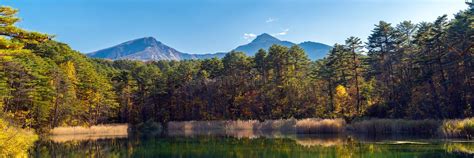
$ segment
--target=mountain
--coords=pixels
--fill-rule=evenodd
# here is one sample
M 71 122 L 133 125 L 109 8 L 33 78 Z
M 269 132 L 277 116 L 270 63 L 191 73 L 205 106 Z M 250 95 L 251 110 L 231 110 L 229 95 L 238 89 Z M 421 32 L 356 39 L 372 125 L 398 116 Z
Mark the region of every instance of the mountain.
M 220 58 L 224 57 L 227 52 L 212 53 L 206 54 L 194 54 L 184 53 L 164 44 L 152 37 L 144 37 L 119 44 L 115 46 L 87 54 L 87 56 L 95 58 L 101 58 L 114 60 L 125 59 L 146 61 L 153 60 L 180 60 L 215 58 L 214 57 Z M 282 41 L 266 33 L 265 33 L 258 36 L 248 44 L 242 45 L 232 50 L 235 51 L 240 51 L 245 53 L 250 56 L 252 56 L 260 49 L 264 49 L 268 50 L 268 48 L 275 44 L 290 47 L 297 44 L 287 41 Z M 298 44 L 308 55 L 311 60 L 315 60 L 320 59 L 327 55 L 327 54 L 332 47 L 325 44 L 309 41 Z
M 320 43 L 308 41 L 297 44 L 306 52 L 308 56 L 311 60 L 315 60 L 324 58 L 329 52 L 332 47 L 328 45 Z
M 201 54 L 191 54 L 195 57 L 192 59 L 203 59 L 216 58 L 214 57 L 218 58 L 222 58 L 228 53 L 226 52 L 219 52 L 215 53 Z
M 239 51 L 244 52 L 248 55 L 253 56 L 259 49 L 263 49 L 268 50 L 268 48 L 275 44 L 280 45 L 282 45 L 288 47 L 295 45 L 296 44 L 288 41 L 282 41 L 266 33 L 265 33 L 256 37 L 254 40 L 247 44 L 243 45 L 237 47 L 234 51 Z M 320 43 L 307 41 L 302 43 L 298 44 L 302 49 L 304 49 L 308 56 L 311 60 L 315 60 L 320 59 L 326 56 L 329 51 L 332 47 L 328 45 Z
M 284 46 L 289 47 L 295 45 L 294 43 L 286 41 L 282 41 L 266 33 L 265 33 L 258 36 L 253 40 L 249 43 L 244 45 L 239 46 L 232 51 L 237 51 L 244 52 L 248 55 L 251 56 L 255 55 L 256 51 L 257 53 L 259 49 L 263 49 L 267 50 L 270 47 L 275 44 Z
M 218 57 L 219 59 L 225 55 L 224 53 L 206 54 L 193 54 L 183 53 L 158 41 L 152 37 L 144 37 L 146 38 L 141 38 L 122 43 L 118 45 L 87 54 L 89 57 L 98 58 L 110 59 L 114 60 L 123 59 L 139 60 L 143 61 L 156 60 L 178 60 L 197 59 Z

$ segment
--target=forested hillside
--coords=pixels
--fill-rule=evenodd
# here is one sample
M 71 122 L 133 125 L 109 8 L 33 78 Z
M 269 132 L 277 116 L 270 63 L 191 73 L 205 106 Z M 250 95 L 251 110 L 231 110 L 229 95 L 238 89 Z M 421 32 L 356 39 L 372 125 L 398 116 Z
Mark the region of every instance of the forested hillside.
M 9 120 L 20 127 L 44 130 L 58 126 L 89 125 L 118 122 L 136 124 L 147 121 L 164 122 L 175 120 L 279 119 L 284 118 L 344 118 L 348 120 L 365 117 L 419 119 L 432 118 L 437 119 L 470 117 L 474 115 L 473 81 L 474 23 L 473 8 L 458 13 L 451 21 L 445 16 L 441 16 L 435 21 L 416 24 L 409 21 L 393 24 L 382 21 L 375 25 L 367 43 L 363 43 L 359 37 L 349 37 L 344 44 L 335 44 L 328 57 L 313 62 L 309 60 L 303 49 L 298 46 L 287 47 L 274 45 L 267 51 L 261 50 L 253 56 L 248 56 L 241 52 L 231 52 L 221 59 L 212 59 L 177 61 L 157 61 L 145 62 L 125 60 L 114 61 L 89 58 L 78 52 L 71 49 L 68 45 L 51 40 L 51 36 L 24 31 L 14 26 L 18 19 L 15 15 L 16 10 L 6 7 L 0 7 L 0 64 L 0 98 L 1 118 Z

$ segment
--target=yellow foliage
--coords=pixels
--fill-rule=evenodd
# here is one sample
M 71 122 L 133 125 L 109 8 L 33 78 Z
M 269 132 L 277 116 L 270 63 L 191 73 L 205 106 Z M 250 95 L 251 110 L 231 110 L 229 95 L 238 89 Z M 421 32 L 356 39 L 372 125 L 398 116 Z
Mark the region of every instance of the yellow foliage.
M 335 97 L 334 112 L 338 117 L 343 116 L 351 116 L 354 112 L 355 110 L 353 106 L 350 106 L 350 98 L 348 93 L 346 89 L 343 85 L 337 85 L 335 93 L 336 93 Z
M 34 132 L 18 128 L 12 126 L 6 121 L 2 119 L 0 119 L 0 157 L 27 157 L 28 155 L 28 149 L 30 149 L 34 144 L 34 143 L 38 138 L 38 137 Z
M 66 62 L 61 64 L 60 66 L 66 73 L 69 80 L 75 85 L 78 83 L 78 80 L 76 76 L 76 70 L 73 62 L 69 61 Z
M 12 41 L 4 37 L 0 37 L 0 49 L 5 49 L 16 50 L 21 49 L 23 48 L 23 44 L 20 44 L 22 43 Z
M 448 120 L 444 121 L 442 126 L 441 129 L 442 132 L 445 136 L 450 137 L 460 137 L 473 138 L 474 136 L 474 118 L 465 118 L 467 119 L 453 120 Z
M 345 87 L 342 85 L 338 85 L 336 88 L 336 93 L 337 97 L 347 97 L 348 95 L 348 94 Z

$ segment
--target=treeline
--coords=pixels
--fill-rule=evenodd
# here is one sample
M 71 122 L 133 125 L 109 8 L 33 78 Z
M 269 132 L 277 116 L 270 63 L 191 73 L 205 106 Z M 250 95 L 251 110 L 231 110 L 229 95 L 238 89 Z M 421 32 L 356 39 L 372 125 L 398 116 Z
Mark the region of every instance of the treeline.
M 473 8 L 459 12 L 452 21 L 441 15 L 435 22 L 415 24 L 407 21 L 394 25 L 382 21 L 376 25 L 365 45 L 356 37 L 349 37 L 344 44 L 336 44 L 326 58 L 316 61 L 310 61 L 303 50 L 296 45 L 290 48 L 274 45 L 267 51 L 261 50 L 254 56 L 248 56 L 240 52 L 230 52 L 222 59 L 212 59 L 181 61 L 155 61 L 147 62 L 123 60 L 113 61 L 88 58 L 64 44 L 49 40 L 50 36 L 24 31 L 14 26 L 16 10 L 6 7 L 0 7 L 0 33 L 5 36 L 0 41 L 0 106 L 2 110 L 0 114 L 22 126 L 43 129 L 66 125 L 91 125 L 100 123 L 125 122 L 136 124 L 148 121 L 160 122 L 194 120 L 253 119 L 261 120 L 287 118 L 344 118 L 348 120 L 364 117 L 421 119 L 428 118 L 442 119 L 472 117 L 474 110 L 472 65 L 474 29 Z
M 0 53 L 0 119 L 7 119 L 21 127 L 27 128 L 46 129 L 62 125 L 89 125 L 107 121 L 117 115 L 113 110 L 118 106 L 111 82 L 109 77 L 104 75 L 100 70 L 96 68 L 95 63 L 80 53 L 72 50 L 67 45 L 52 41 L 49 35 L 22 30 L 14 25 L 19 19 L 15 15 L 18 11 L 9 7 L 1 6 L 0 11 Z

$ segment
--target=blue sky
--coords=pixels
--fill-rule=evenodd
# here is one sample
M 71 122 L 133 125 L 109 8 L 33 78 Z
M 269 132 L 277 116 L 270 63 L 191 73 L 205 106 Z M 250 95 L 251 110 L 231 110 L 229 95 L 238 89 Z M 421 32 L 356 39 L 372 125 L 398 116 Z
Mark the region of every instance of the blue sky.
M 0 0 L 0 4 L 11 6 L 20 10 L 19 16 L 23 20 L 17 25 L 30 30 L 43 32 L 55 35 L 57 40 L 67 43 L 73 48 L 85 53 L 112 46 L 130 40 L 142 37 L 153 36 L 158 40 L 180 51 L 190 53 L 210 53 L 230 50 L 249 41 L 257 35 L 263 33 L 269 33 L 281 39 L 294 42 L 313 41 L 329 44 L 342 43 L 348 36 L 356 36 L 365 40 L 376 23 L 381 20 L 396 24 L 404 20 L 410 20 L 414 22 L 427 21 L 432 21 L 442 14 L 447 14 L 451 17 L 460 10 L 468 8 L 463 0 L 66 0 Z

